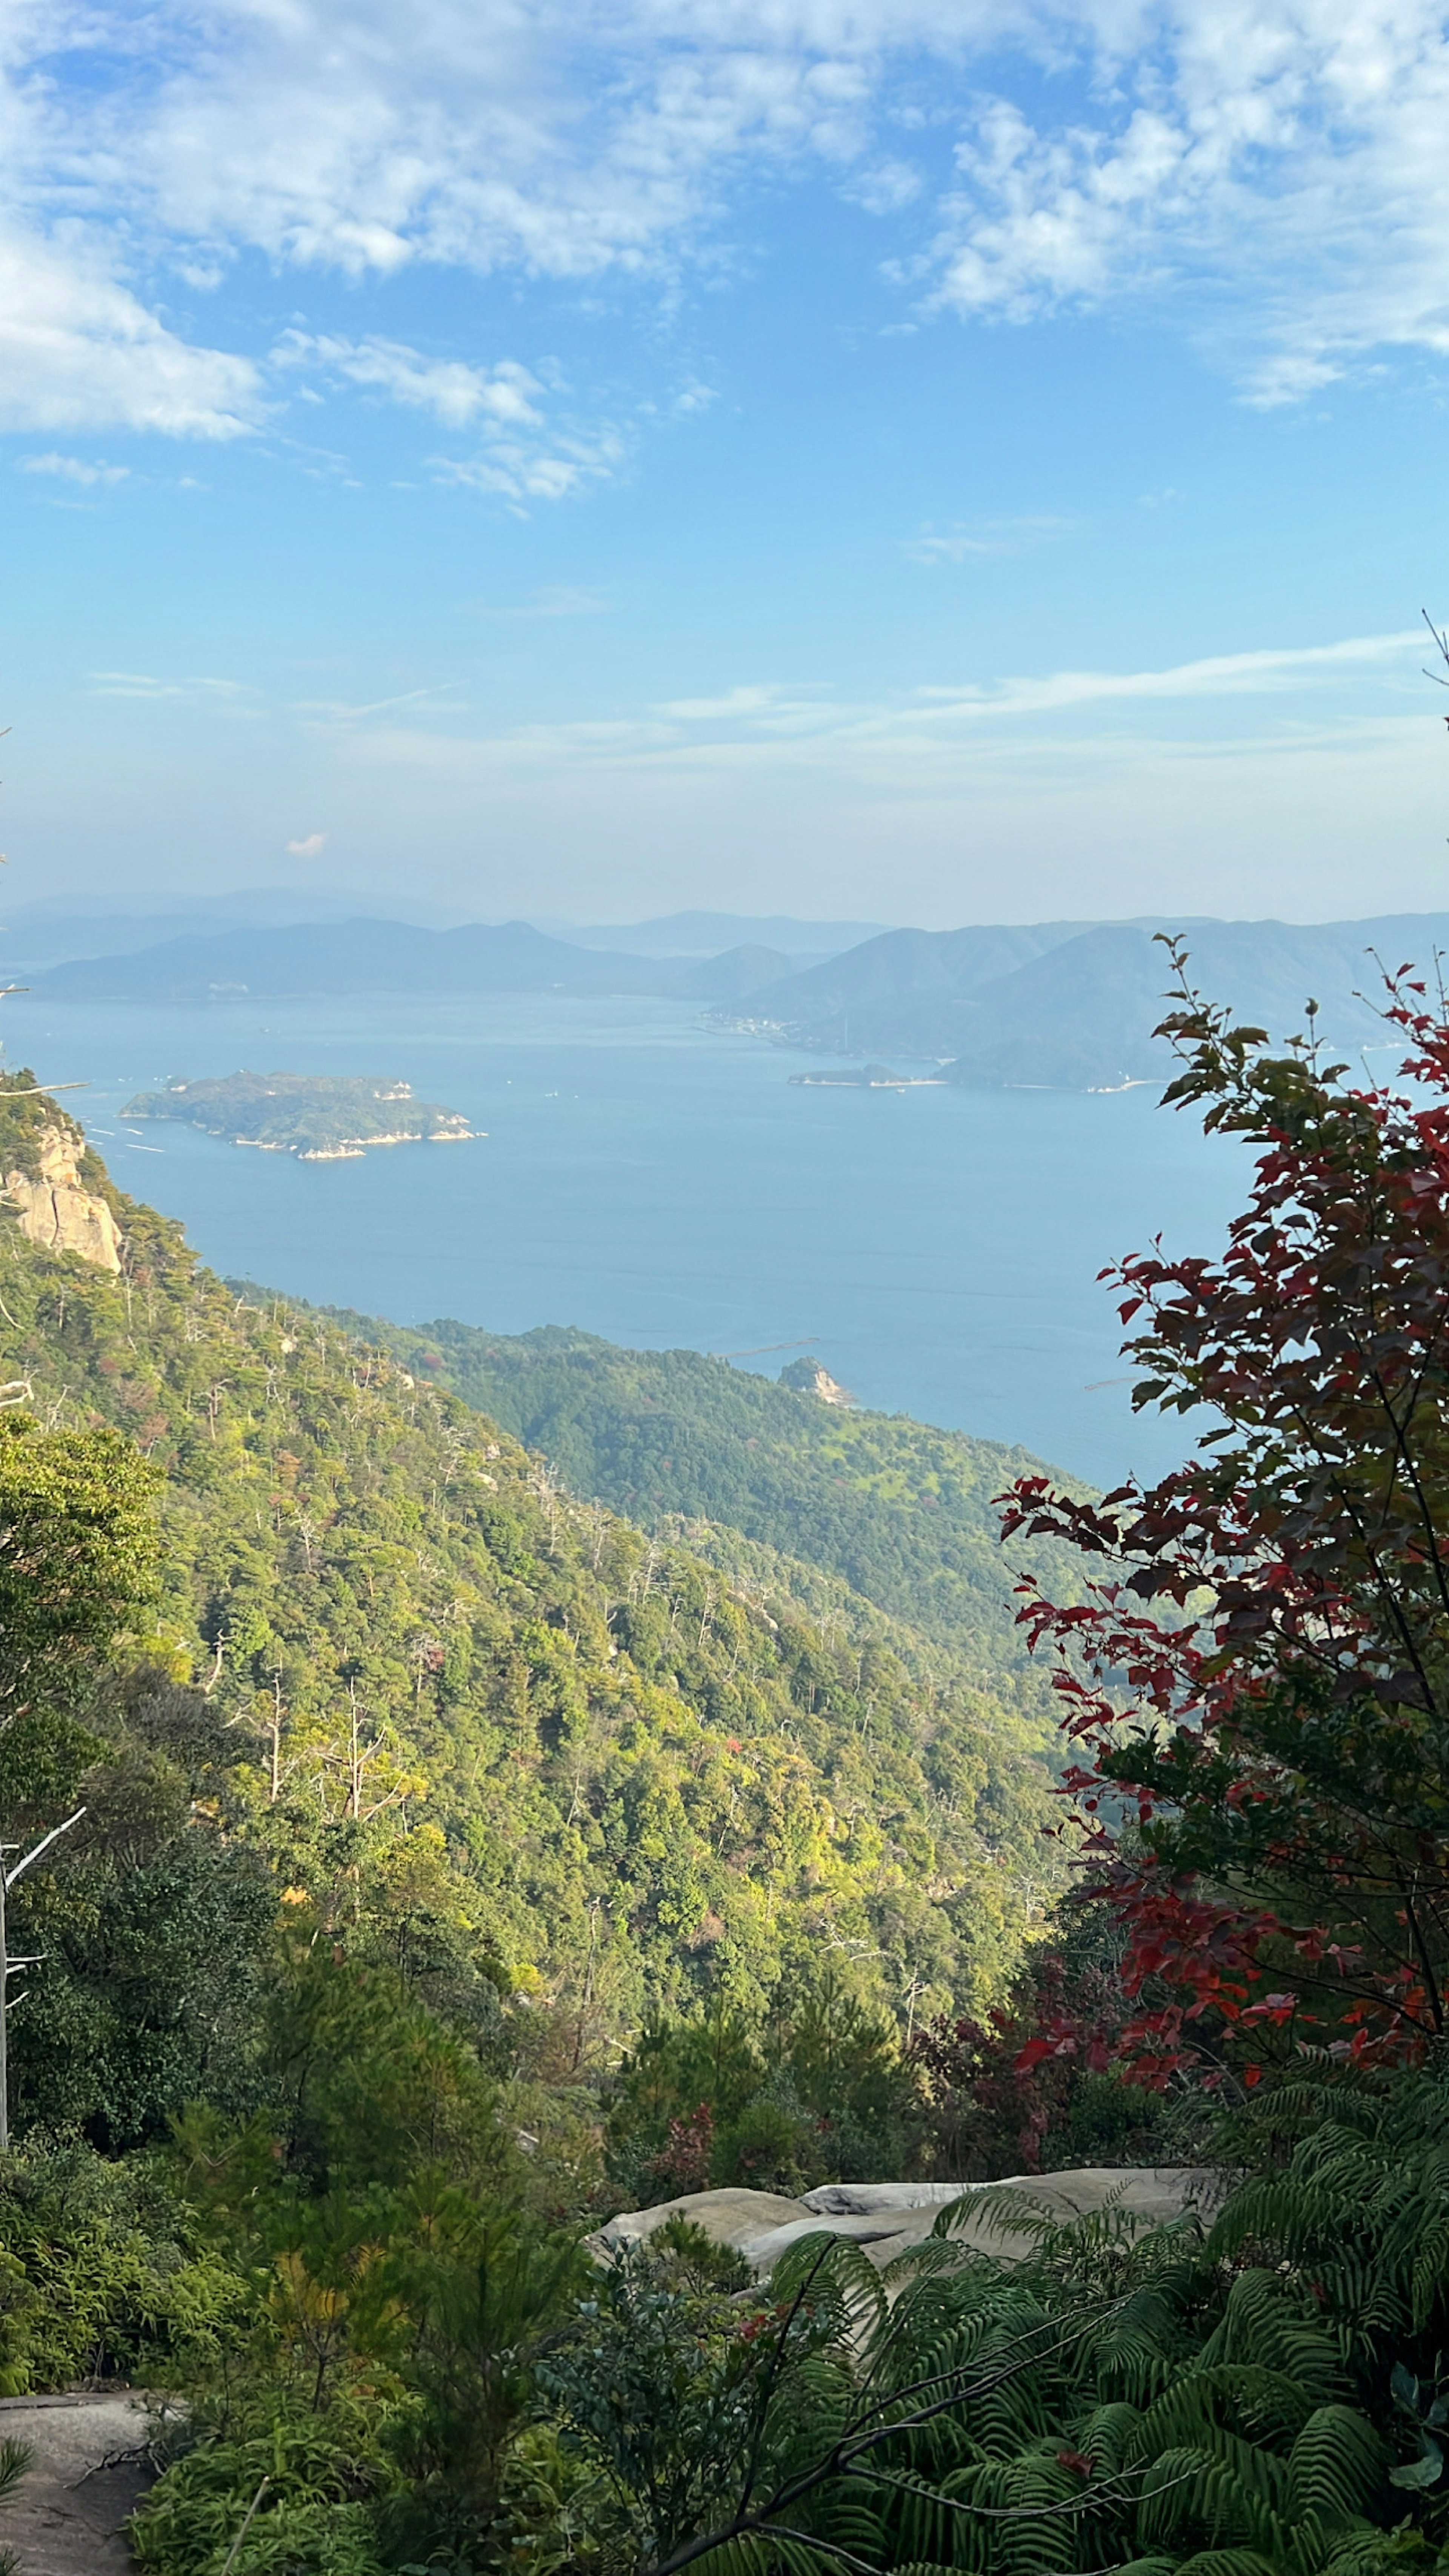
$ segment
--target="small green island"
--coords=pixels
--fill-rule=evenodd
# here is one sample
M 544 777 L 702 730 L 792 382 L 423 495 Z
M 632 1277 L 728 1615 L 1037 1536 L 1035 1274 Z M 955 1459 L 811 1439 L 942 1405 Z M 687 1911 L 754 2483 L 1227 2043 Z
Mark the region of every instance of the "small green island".
M 357 1158 L 371 1148 L 408 1143 L 469 1141 L 475 1134 L 461 1114 L 436 1104 L 415 1100 L 408 1082 L 362 1077 L 321 1077 L 278 1072 L 259 1074 L 243 1070 L 226 1077 L 169 1083 L 161 1090 L 138 1094 L 121 1113 L 125 1118 L 181 1120 L 240 1145 L 316 1160 Z

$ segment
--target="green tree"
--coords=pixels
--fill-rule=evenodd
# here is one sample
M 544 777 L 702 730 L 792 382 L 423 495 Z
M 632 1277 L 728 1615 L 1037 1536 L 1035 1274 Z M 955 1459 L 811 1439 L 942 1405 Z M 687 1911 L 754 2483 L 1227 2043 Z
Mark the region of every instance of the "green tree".
M 94 1699 L 100 1674 L 122 1636 L 155 1600 L 159 1586 L 156 1509 L 161 1477 L 128 1440 L 112 1429 L 43 1431 L 25 1412 L 0 1413 L 0 1818 L 69 1794 L 78 1766 L 94 1743 L 80 1722 Z

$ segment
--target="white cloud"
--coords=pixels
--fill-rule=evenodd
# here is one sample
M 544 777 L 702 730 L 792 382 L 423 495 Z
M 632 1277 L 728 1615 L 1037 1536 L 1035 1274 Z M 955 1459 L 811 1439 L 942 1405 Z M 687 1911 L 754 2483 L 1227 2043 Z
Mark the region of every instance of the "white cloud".
M 783 692 L 774 685 L 746 684 L 711 698 L 688 699 L 666 702 L 659 708 L 659 713 L 686 723 L 710 723 L 742 717 L 764 717 L 774 712 L 781 702 Z
M 285 268 L 387 278 L 423 264 L 584 282 L 613 270 L 668 276 L 727 229 L 731 198 L 760 174 L 813 172 L 894 226 L 900 309 L 1009 320 L 1127 297 L 1153 299 L 1170 325 L 1210 335 L 1257 401 L 1299 400 L 1386 345 L 1449 350 L 1449 37 L 1431 0 L 1030 0 L 627 0 L 605 15 L 576 0 L 432 0 L 404 17 L 390 0 L 165 0 L 140 14 L 121 0 L 30 0 L 3 22 L 0 111 L 0 425 L 29 431 L 123 426 L 225 438 L 258 418 L 262 377 L 251 358 L 195 343 L 146 292 L 165 275 L 206 296 L 246 252 Z M 449 428 L 535 431 L 540 389 L 529 367 L 426 355 L 400 341 L 299 334 L 283 350 L 335 383 L 428 413 Z M 601 470 L 600 456 L 522 444 L 444 469 L 516 501 L 575 490 Z M 944 189 L 932 161 L 953 138 L 959 148 Z
M 1099 16 L 1081 19 L 1067 41 L 1081 77 L 1076 113 L 1038 125 L 1006 94 L 976 104 L 958 154 L 959 184 L 944 198 L 932 252 L 919 269 L 939 307 L 1012 319 L 1128 294 L 1154 298 L 1223 348 L 1255 400 L 1276 403 L 1309 395 L 1378 346 L 1449 350 L 1449 173 L 1442 145 L 1449 109 L 1449 44 L 1441 13 L 1417 0 L 1156 0 L 1123 30 L 1101 0 Z M 1042 11 L 1036 50 L 1044 52 L 1050 22 Z
M 867 212 L 880 217 L 896 213 L 919 198 L 925 186 L 925 174 L 916 165 L 891 159 L 876 163 L 864 170 L 851 184 L 848 193 Z
M 1049 718 L 1109 704 L 1208 701 L 1224 697 L 1269 699 L 1347 679 L 1406 671 L 1424 651 L 1420 633 L 1408 630 L 1391 635 L 1352 639 L 1325 646 L 1249 651 L 1133 673 L 1079 670 L 1006 678 L 996 682 L 925 683 L 901 698 L 875 704 L 844 704 L 824 688 L 788 688 L 772 683 L 741 684 L 714 697 L 663 702 L 648 721 L 664 718 L 681 748 L 702 727 L 740 742 L 798 740 L 926 742 L 953 734 L 984 734 L 1003 722 L 1014 728 L 1025 718 Z
M 463 458 L 440 456 L 428 461 L 438 483 L 500 496 L 519 507 L 530 500 L 556 501 L 572 497 L 616 471 L 626 455 L 626 443 L 619 431 L 606 427 L 591 433 L 552 432 L 537 440 L 495 435 L 479 453 Z
M 407 407 L 429 411 L 448 427 L 461 428 L 480 418 L 514 427 L 535 427 L 541 418 L 531 399 L 542 391 L 538 380 L 523 366 L 507 359 L 488 369 L 455 360 L 429 360 L 407 345 L 373 337 L 356 342 L 289 329 L 272 353 L 273 363 L 284 368 L 316 367 L 332 377 L 381 394 Z
M 23 456 L 17 460 L 18 469 L 29 474 L 56 477 L 87 487 L 99 485 L 111 486 L 128 479 L 129 469 L 99 461 L 89 461 L 55 452 Z
M 0 429 L 73 431 L 109 427 L 215 438 L 232 438 L 258 415 L 259 373 L 248 359 L 189 344 L 165 327 L 111 272 L 103 255 L 81 234 L 64 234 L 48 242 L 0 214 Z
M 272 364 L 285 374 L 316 373 L 432 415 L 447 429 L 475 429 L 482 444 L 473 454 L 430 459 L 435 480 L 500 496 L 514 504 L 565 499 L 615 471 L 626 451 L 627 440 L 610 425 L 587 427 L 546 419 L 544 407 L 558 391 L 556 368 L 546 365 L 553 385 L 515 360 L 504 359 L 487 366 L 451 359 L 430 359 L 408 345 L 372 336 L 357 342 L 293 328 L 284 333 L 272 353 Z
M 327 834 L 319 832 L 313 832 L 305 837 L 287 842 L 285 846 L 288 854 L 301 859 L 309 859 L 319 856 L 326 843 Z
M 604 612 L 608 604 L 604 596 L 597 591 L 561 585 L 545 587 L 521 608 L 506 613 L 523 616 L 549 619 L 596 615 Z

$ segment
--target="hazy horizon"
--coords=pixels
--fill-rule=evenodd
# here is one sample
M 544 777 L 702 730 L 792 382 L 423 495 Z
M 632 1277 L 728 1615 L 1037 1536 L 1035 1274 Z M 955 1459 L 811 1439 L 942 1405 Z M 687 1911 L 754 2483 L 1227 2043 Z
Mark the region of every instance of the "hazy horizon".
M 3 905 L 0 939 L 18 927 L 115 922 L 158 923 L 158 936 L 169 937 L 172 921 L 194 918 L 199 928 L 215 915 L 214 926 L 301 927 L 359 917 L 400 921 L 419 928 L 503 927 L 520 921 L 552 938 L 587 941 L 608 932 L 611 944 L 622 945 L 629 930 L 655 935 L 673 923 L 718 922 L 719 938 L 678 953 L 714 954 L 738 935 L 752 939 L 769 931 L 842 934 L 830 943 L 838 950 L 900 930 L 939 932 L 989 927 L 1150 928 L 1168 920 L 1185 930 L 1210 924 L 1317 926 L 1405 918 L 1443 910 L 1442 903 L 1369 910 L 1366 891 L 1357 910 L 1331 915 L 1317 911 L 1245 911 L 1237 915 L 1197 911 L 1029 915 L 1000 908 L 971 916 L 848 923 L 826 915 L 709 911 L 699 908 L 590 920 L 535 909 L 492 913 L 356 887 L 292 887 L 259 881 L 202 892 L 155 886 L 126 892 L 93 886 Z

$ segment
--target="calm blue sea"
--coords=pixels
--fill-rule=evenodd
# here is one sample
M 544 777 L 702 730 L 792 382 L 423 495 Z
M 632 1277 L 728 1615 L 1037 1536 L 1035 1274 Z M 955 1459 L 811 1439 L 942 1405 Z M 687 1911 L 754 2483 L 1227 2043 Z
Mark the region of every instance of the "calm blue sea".
M 451 1316 L 513 1334 L 545 1322 L 578 1325 L 625 1344 L 725 1352 L 771 1374 L 807 1347 L 864 1403 L 1016 1443 L 1095 1481 L 1163 1470 L 1182 1453 L 1181 1428 L 1131 1416 L 1111 1302 L 1094 1277 L 1104 1262 L 1160 1233 L 1178 1251 L 1215 1249 L 1247 1175 L 1240 1147 L 1204 1140 L 1188 1118 L 1159 1110 L 1146 1089 L 1102 1097 L 925 1089 L 902 1094 L 792 1088 L 787 1077 L 812 1060 L 702 1027 L 684 1006 L 659 1001 L 505 997 L 461 1001 L 57 1007 L 22 995 L 6 1003 L 6 1054 L 48 1082 L 86 1082 L 70 1099 L 123 1187 L 179 1218 L 207 1262 L 297 1296 L 416 1322 Z M 377 1151 L 358 1161 L 314 1164 L 234 1148 L 176 1125 L 126 1135 L 119 1113 L 130 1094 L 163 1078 L 220 1075 L 242 1068 L 400 1076 L 487 1131 L 486 1142 Z

